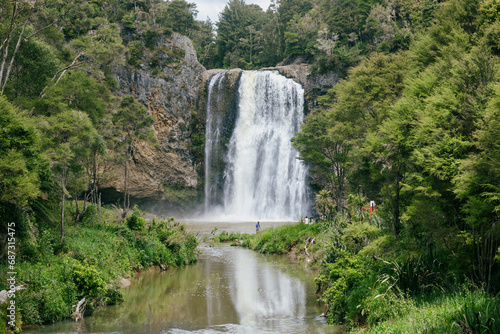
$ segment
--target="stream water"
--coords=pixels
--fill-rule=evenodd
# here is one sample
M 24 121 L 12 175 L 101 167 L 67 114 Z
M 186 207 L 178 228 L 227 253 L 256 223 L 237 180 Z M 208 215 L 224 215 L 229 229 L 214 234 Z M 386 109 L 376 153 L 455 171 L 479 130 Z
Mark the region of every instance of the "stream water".
M 277 256 L 264 256 L 250 250 L 223 245 L 214 247 L 202 246 L 198 263 L 194 265 L 162 271 L 143 272 L 132 279 L 132 285 L 124 289 L 125 301 L 119 305 L 107 307 L 98 310 L 91 316 L 78 323 L 68 320 L 36 328 L 29 328 L 22 332 L 29 334 L 64 333 L 168 333 L 172 334 L 201 333 L 340 333 L 339 329 L 326 325 L 320 315 L 324 310 L 321 304 L 316 301 L 315 293 L 314 275 L 299 265 L 291 265 L 285 258 Z

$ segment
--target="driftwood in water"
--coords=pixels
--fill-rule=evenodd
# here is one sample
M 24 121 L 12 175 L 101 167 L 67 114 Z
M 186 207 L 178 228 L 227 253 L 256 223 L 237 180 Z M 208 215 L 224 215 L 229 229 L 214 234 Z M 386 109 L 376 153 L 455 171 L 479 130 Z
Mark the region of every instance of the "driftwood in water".
M 82 319 L 85 311 L 85 307 L 87 303 L 87 302 L 85 297 L 79 301 L 76 305 L 74 305 L 72 306 L 77 308 L 76 309 L 74 313 L 71 316 L 76 322 Z
M 311 240 L 310 238 L 312 237 L 308 237 L 306 241 L 305 242 L 304 250 L 307 255 L 310 256 L 310 255 L 307 250 L 308 244 L 310 247 L 314 244 L 315 238 L 315 237 Z

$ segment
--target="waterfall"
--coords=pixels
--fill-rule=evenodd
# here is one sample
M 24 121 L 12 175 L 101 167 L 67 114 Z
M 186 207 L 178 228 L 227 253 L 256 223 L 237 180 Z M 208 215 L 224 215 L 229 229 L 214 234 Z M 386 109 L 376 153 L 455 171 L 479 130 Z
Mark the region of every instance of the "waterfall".
M 222 117 L 222 113 L 212 111 L 222 104 L 223 94 L 223 86 L 226 70 L 213 76 L 209 82 L 208 91 L 207 103 L 205 141 L 205 212 L 206 216 L 211 208 L 217 202 L 222 182 L 221 173 L 217 173 L 217 165 L 223 161 L 223 153 L 221 145 Z
M 215 219 L 244 221 L 265 220 L 296 220 L 307 213 L 309 207 L 306 182 L 307 171 L 290 140 L 298 132 L 303 121 L 304 93 L 301 85 L 273 71 L 244 71 L 241 75 L 236 96 L 236 110 L 221 112 L 215 109 L 220 105 L 214 97 L 224 90 L 219 86 L 225 74 L 220 73 L 212 78 L 209 84 L 206 131 L 206 169 L 205 208 L 207 216 Z M 214 172 L 213 166 L 218 165 L 219 172 Z M 234 120 L 230 120 L 229 115 L 237 114 Z M 222 131 L 227 134 L 221 136 Z

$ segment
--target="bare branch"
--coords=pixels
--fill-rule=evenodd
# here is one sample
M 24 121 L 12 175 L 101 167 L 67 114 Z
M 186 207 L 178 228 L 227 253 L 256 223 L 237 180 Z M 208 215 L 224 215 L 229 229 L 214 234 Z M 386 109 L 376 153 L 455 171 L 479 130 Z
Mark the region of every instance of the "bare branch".
M 14 1 L 13 12 L 9 29 L 8 34 L 6 38 L 2 44 L 2 49 L 5 45 L 5 49 L 3 58 L 2 63 L 0 67 L 0 85 L 1 85 L 3 77 L 3 73 L 7 59 L 8 55 L 8 46 L 10 42 L 12 35 L 15 18 L 17 17 L 17 3 L 18 2 Z
M 35 32 L 25 38 L 24 37 L 24 42 L 28 41 L 30 38 L 36 35 L 44 30 L 45 30 L 49 28 L 58 22 L 59 22 L 59 19 L 57 19 L 53 21 L 53 22 L 46 26 L 42 28 L 41 28 Z
M 77 62 L 80 57 L 86 54 L 86 51 L 82 51 L 76 56 L 72 62 L 72 63 L 56 72 L 56 73 L 51 80 L 52 83 L 56 78 L 59 74 L 59 76 L 54 84 L 55 85 L 59 84 L 58 83 L 67 71 L 72 68 L 76 68 L 79 64 Z M 46 86 L 42 91 L 40 94 L 40 98 L 44 98 L 45 91 L 48 86 Z
M 20 34 L 14 51 L 11 57 L 11 59 L 5 75 L 5 77 L 0 76 L 0 83 L 2 84 L 2 88 L 1 87 L 0 95 L 3 94 L 6 85 L 14 62 L 15 57 L 18 51 L 21 44 L 22 38 L 23 35 L 35 7 L 38 2 L 38 0 L 37 0 L 33 6 L 30 10 L 23 26 L 23 28 Z M 4 61 L 2 63 L 2 72 L 0 72 L 0 74 L 2 74 L 4 67 L 6 59 L 6 55 L 8 50 L 8 47 L 6 47 L 6 53 L 4 57 Z M 3 84 L 1 81 L 2 80 L 3 80 Z

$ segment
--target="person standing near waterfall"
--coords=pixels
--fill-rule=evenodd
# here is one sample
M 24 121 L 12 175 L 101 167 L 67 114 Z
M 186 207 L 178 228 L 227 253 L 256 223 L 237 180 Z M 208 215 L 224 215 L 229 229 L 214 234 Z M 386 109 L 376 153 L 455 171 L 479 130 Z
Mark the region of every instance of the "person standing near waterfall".
M 256 232 L 259 232 L 260 230 L 260 222 L 257 222 L 256 227 Z

